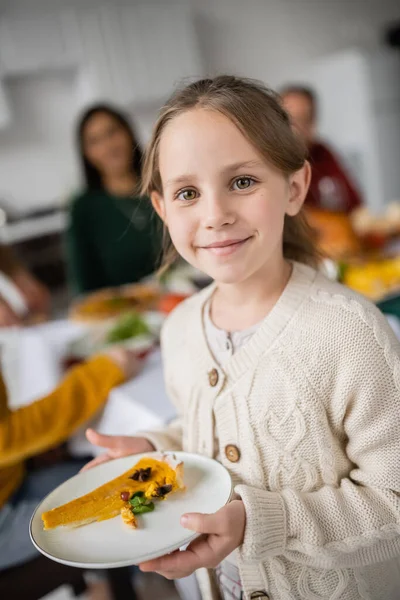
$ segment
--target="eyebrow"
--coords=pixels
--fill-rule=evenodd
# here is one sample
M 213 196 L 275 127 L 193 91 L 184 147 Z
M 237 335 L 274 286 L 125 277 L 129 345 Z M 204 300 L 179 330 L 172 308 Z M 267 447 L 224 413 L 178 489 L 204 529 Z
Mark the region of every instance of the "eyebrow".
M 263 162 L 260 160 L 250 160 L 252 161 L 239 162 L 228 165 L 221 170 L 225 174 L 233 173 L 241 169 L 246 168 L 251 168 L 263 166 Z M 196 179 L 196 175 L 192 174 L 186 174 L 181 176 L 167 180 L 165 186 L 167 187 L 173 185 L 183 184 L 189 181 Z

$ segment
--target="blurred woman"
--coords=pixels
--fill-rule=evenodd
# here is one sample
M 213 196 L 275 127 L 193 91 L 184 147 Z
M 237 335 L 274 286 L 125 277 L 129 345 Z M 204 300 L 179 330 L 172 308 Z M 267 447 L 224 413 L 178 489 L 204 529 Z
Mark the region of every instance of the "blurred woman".
M 161 227 L 148 199 L 138 195 L 140 181 L 142 151 L 132 128 L 121 113 L 106 105 L 96 105 L 87 110 L 81 118 L 77 131 L 78 147 L 85 180 L 85 190 L 72 202 L 67 239 L 67 254 L 71 285 L 76 294 L 106 287 L 121 285 L 137 281 L 156 270 L 161 246 Z

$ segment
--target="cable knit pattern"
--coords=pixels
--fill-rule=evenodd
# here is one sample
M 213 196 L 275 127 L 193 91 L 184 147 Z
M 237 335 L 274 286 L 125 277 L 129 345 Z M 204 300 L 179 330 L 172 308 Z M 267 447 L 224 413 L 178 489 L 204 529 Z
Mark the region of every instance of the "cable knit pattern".
M 163 432 L 147 434 L 158 448 L 177 447 L 219 458 L 230 472 L 246 508 L 247 520 L 244 541 L 238 552 L 238 565 L 246 600 L 256 591 L 263 590 L 274 600 L 399 600 L 400 591 L 400 347 L 384 317 L 371 303 L 306 266 L 294 263 L 292 277 L 278 302 L 250 339 L 220 368 L 209 351 L 203 329 L 203 309 L 213 291 L 209 288 L 180 305 L 167 321 L 162 336 L 166 380 L 171 398 L 177 407 L 178 420 Z M 225 447 L 232 444 L 240 448 L 240 461 L 231 464 L 225 454 Z M 203 574 L 200 580 L 204 600 L 214 600 L 214 595 Z M 218 383 L 210 386 L 208 375 L 212 368 L 218 371 Z

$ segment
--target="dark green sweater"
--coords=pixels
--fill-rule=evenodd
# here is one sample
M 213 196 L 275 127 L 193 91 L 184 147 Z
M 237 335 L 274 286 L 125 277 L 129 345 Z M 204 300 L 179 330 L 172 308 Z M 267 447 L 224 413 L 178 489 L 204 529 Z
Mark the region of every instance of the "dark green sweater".
M 161 252 L 162 229 L 160 222 L 152 207 L 149 199 L 145 197 L 116 197 L 102 190 L 84 192 L 72 202 L 67 237 L 67 253 L 68 267 L 71 286 L 77 294 L 105 287 L 116 286 L 134 282 L 154 272 L 158 266 Z

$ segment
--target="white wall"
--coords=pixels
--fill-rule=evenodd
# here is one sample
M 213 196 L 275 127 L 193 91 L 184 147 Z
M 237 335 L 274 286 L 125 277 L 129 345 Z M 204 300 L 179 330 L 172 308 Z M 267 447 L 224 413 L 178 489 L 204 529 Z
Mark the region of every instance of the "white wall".
M 0 202 L 4 201 L 16 210 L 24 210 L 49 204 L 67 194 L 76 180 L 77 172 L 72 145 L 72 123 L 75 116 L 74 95 L 74 74 L 68 73 L 18 78 L 9 81 L 7 87 L 9 101 L 13 108 L 14 117 L 8 129 L 0 130 Z
M 203 51 L 210 74 L 226 71 L 261 79 L 272 86 L 277 86 L 292 78 L 301 80 L 299 69 L 310 59 L 316 58 L 355 46 L 371 49 L 379 45 L 385 24 L 394 19 L 400 19 L 400 3 L 396 0 L 209 0 L 189 0 L 196 9 Z
M 278 86 L 290 79 L 301 80 L 303 67 L 309 60 L 353 46 L 372 48 L 378 46 L 383 25 L 392 19 L 400 18 L 400 5 L 392 0 L 241 0 L 182 0 L 183 4 L 192 4 L 200 49 L 207 74 L 226 72 L 258 78 L 273 86 Z M 76 111 L 74 103 L 74 77 L 72 73 L 9 82 L 7 91 L 17 117 L 9 131 L 0 131 L 0 197 L 11 197 L 20 209 L 48 204 L 68 193 L 78 183 L 78 174 L 73 158 L 71 127 Z M 154 106 L 136 111 L 130 106 L 130 111 L 135 114 L 139 131 L 145 139 L 148 135 L 157 110 Z M 32 0 L 0 0 L 0 14 L 33 5 Z M 53 0 L 48 6 L 65 6 L 69 1 Z M 72 4 L 94 3 L 89 0 L 71 0 Z M 37 1 L 38 9 L 47 3 Z

